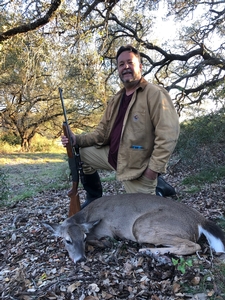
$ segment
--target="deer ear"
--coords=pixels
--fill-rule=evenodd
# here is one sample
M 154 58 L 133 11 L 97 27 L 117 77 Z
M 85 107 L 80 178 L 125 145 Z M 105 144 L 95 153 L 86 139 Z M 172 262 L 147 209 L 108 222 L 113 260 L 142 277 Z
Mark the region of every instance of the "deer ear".
M 89 233 L 92 228 L 96 226 L 96 225 L 100 223 L 101 219 L 98 220 L 90 222 L 88 222 L 80 224 L 79 225 L 82 229 L 84 233 Z
M 50 231 L 56 236 L 62 237 L 61 236 L 61 225 L 59 224 L 52 224 L 43 222 L 42 224 L 46 229 Z

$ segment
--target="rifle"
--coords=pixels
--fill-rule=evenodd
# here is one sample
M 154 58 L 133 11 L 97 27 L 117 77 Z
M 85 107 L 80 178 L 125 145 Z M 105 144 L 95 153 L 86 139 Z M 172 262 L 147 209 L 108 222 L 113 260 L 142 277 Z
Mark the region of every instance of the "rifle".
M 72 178 L 72 187 L 68 194 L 70 198 L 69 217 L 80 211 L 80 200 L 78 192 L 79 176 L 81 179 L 82 184 L 84 181 L 84 176 L 81 159 L 80 160 L 79 147 L 78 145 L 72 146 L 73 142 L 70 133 L 67 117 L 65 108 L 62 94 L 62 90 L 63 89 L 59 88 L 59 92 L 63 110 L 65 120 L 63 123 L 63 130 L 64 134 L 68 139 L 69 141 L 66 147 L 67 151 L 69 167 L 71 172 Z

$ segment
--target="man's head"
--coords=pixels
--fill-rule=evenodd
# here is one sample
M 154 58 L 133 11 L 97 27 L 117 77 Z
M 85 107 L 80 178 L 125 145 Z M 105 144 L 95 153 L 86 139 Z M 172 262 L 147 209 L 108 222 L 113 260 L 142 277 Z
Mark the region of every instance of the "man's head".
M 136 57 L 138 58 L 140 63 L 141 63 L 141 56 L 139 51 L 131 45 L 125 45 L 127 46 L 122 46 L 118 49 L 116 57 L 117 62 L 118 64 L 118 58 L 120 55 L 122 53 L 126 51 L 131 52 L 133 52 Z
M 125 45 L 127 46 L 121 46 L 118 51 L 116 57 L 117 61 L 117 65 L 119 76 L 125 87 L 126 88 L 132 88 L 132 86 L 136 85 L 139 80 L 140 80 L 142 75 L 141 74 L 142 68 L 141 57 L 139 51 L 130 45 Z

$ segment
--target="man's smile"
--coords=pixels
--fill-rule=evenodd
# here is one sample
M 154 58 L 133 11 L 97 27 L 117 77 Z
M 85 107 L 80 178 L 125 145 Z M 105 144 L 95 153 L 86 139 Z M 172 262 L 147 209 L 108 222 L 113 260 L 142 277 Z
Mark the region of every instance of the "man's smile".
M 122 75 L 131 74 L 132 74 L 132 71 L 130 70 L 126 70 L 124 71 L 123 71 Z

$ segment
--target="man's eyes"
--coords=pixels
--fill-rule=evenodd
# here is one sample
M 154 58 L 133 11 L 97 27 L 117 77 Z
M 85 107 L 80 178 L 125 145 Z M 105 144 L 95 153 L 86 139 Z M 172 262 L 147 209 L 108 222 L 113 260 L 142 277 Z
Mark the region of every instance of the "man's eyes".
M 127 64 L 131 65 L 135 63 L 133 61 L 129 61 L 128 60 Z M 122 66 L 126 63 L 122 62 L 118 65 L 121 66 Z

